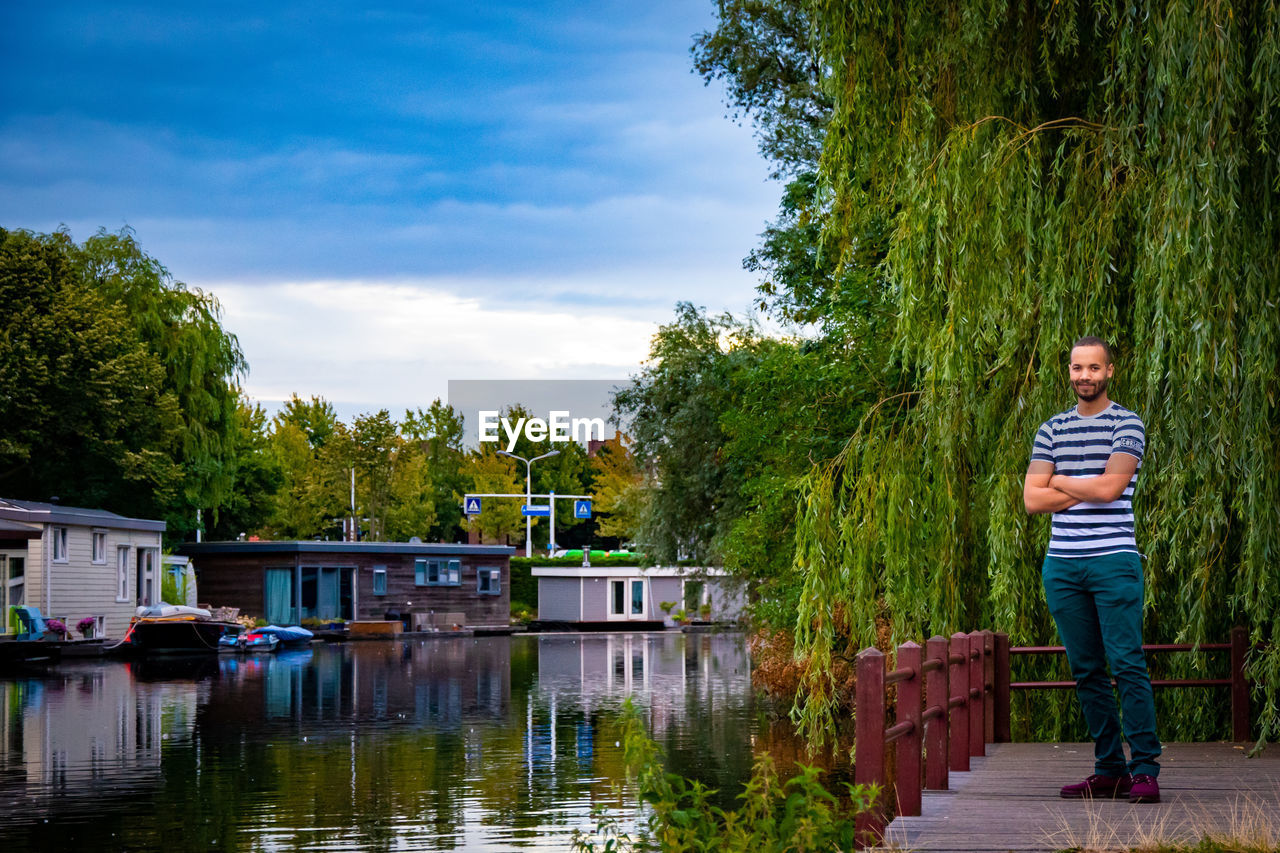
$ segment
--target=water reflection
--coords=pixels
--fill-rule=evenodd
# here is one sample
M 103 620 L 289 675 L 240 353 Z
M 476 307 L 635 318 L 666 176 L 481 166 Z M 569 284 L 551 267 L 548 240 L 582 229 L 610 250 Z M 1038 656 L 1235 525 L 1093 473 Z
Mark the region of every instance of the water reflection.
M 268 655 L 179 661 L 64 665 L 41 677 L 0 680 L 0 804 L 8 818 L 0 826 L 0 850 L 88 845 L 113 849 L 423 849 L 432 850 L 565 849 L 574 827 L 590 827 L 589 811 L 624 777 L 615 716 L 623 699 L 632 695 L 676 766 L 731 795 L 750 769 L 753 726 L 748 665 L 741 638 L 732 635 L 612 634 L 356 643 Z

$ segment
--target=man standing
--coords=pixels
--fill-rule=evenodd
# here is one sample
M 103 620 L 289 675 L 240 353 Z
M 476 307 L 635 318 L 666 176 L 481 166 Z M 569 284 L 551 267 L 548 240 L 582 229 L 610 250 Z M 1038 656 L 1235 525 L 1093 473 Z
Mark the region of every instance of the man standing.
M 1029 514 L 1053 513 L 1050 545 L 1041 570 L 1046 597 L 1068 657 L 1082 711 L 1095 743 L 1095 772 L 1084 781 L 1061 788 L 1062 798 L 1127 797 L 1130 802 L 1159 802 L 1158 759 L 1162 749 L 1156 734 L 1153 694 L 1142 648 L 1143 571 L 1135 540 L 1132 496 L 1145 447 L 1144 425 L 1137 415 L 1109 400 L 1106 389 L 1114 369 L 1109 346 L 1097 337 L 1082 337 L 1070 350 L 1070 378 L 1078 400 L 1075 406 L 1045 422 L 1038 431 L 1024 485 L 1024 503 Z M 1118 718 L 1107 663 L 1118 685 L 1122 715 Z M 1121 719 L 1132 757 L 1127 763 L 1121 740 Z

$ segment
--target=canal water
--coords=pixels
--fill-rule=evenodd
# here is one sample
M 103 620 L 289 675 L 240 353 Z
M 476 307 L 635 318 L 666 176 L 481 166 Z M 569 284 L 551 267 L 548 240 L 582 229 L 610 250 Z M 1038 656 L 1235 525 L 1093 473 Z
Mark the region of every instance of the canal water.
M 727 807 L 749 774 L 759 722 L 753 709 L 748 658 L 741 635 L 657 633 L 456 638 L 313 645 L 310 649 L 258 656 L 177 660 L 66 662 L 47 671 L 0 675 L 0 850 L 475 850 L 569 850 L 575 829 L 591 830 L 593 806 L 608 805 L 625 820 L 632 816 L 630 797 L 618 798 L 615 786 L 625 778 L 617 715 L 625 698 L 631 696 L 651 735 L 669 755 L 669 767 L 721 790 Z

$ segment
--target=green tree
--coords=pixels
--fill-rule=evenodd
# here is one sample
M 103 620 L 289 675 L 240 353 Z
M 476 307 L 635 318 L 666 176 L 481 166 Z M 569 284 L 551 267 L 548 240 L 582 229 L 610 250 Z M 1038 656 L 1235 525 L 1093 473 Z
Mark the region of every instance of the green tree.
M 615 436 L 600 447 L 592 461 L 593 474 L 592 491 L 594 497 L 593 512 L 598 515 L 597 531 L 600 536 L 616 538 L 624 542 L 632 541 L 638 533 L 648 494 L 641 467 L 621 436 Z
M 867 259 L 891 296 L 891 348 L 911 382 L 874 409 L 837 459 L 814 470 L 802 494 L 795 563 L 806 579 L 796 638 L 808 671 L 798 717 L 814 738 L 829 730 L 835 713 L 831 657 L 875 640 L 876 616 L 887 616 L 894 640 L 990 625 L 1009 631 L 1015 643 L 1045 643 L 1055 635 L 1040 592 L 1037 567 L 1048 536 L 1047 523 L 1026 517 L 1019 495 L 1030 442 L 1039 423 L 1071 402 L 1062 361 L 1078 334 L 1096 333 L 1116 343 L 1120 366 L 1112 396 L 1146 418 L 1149 442 L 1138 493 L 1139 544 L 1148 554 L 1147 634 L 1152 641 L 1220 640 L 1237 621 L 1268 647 L 1250 655 L 1266 737 L 1280 735 L 1280 574 L 1274 567 L 1280 543 L 1280 437 L 1275 428 L 1280 404 L 1280 240 L 1277 108 L 1280 104 L 1280 10 L 1266 2 L 1209 8 L 1189 2 L 991 5 L 958 2 L 935 14 L 914 3 L 823 3 L 813 7 L 814 50 L 831 75 L 832 117 L 825 136 L 819 182 L 828 211 L 824 239 L 839 249 L 843 265 L 857 266 L 864 235 L 883 227 L 884 251 Z M 1213 737 L 1224 718 L 1217 704 L 1168 695 L 1161 733 L 1169 737 Z M 1041 735 L 1059 738 L 1066 726 L 1041 713 Z
M 281 472 L 282 484 L 272 497 L 270 514 L 260 533 L 269 538 L 292 539 L 308 539 L 323 531 L 340 532 L 340 526 L 334 524 L 332 518 L 349 514 L 341 501 L 335 504 L 333 495 L 320 487 L 319 449 L 310 444 L 307 433 L 296 423 L 276 417 L 269 436 L 268 449 L 272 464 Z
M 227 500 L 214 518 L 206 519 L 207 538 L 215 540 L 235 539 L 242 533 L 257 532 L 270 522 L 276 495 L 284 484 L 284 471 L 272 450 L 266 415 L 261 406 L 242 398 L 238 407 L 232 444 L 234 451 L 234 478 Z
M 228 502 L 235 473 L 233 441 L 242 358 L 235 340 L 220 327 L 218 305 L 212 297 L 174 281 L 159 263 L 145 254 L 127 230 L 115 235 L 100 232 L 81 247 L 64 231 L 49 236 L 0 229 L 0 301 L 6 306 L 0 352 L 0 378 L 6 389 L 0 397 L 0 489 L 10 496 L 43 499 L 57 494 L 63 501 L 167 520 L 173 539 L 194 527 L 197 506 L 215 512 Z
M 524 478 L 517 469 L 517 465 L 523 466 L 509 458 L 497 455 L 491 444 L 484 444 L 479 451 L 471 454 L 468 460 L 469 492 L 476 493 L 510 494 L 524 491 Z M 470 516 L 467 521 L 468 529 L 479 533 L 482 540 L 506 543 L 524 532 L 525 523 L 520 508 L 522 501 L 517 499 L 484 499 L 484 511 L 479 515 Z
M 324 445 L 334 432 L 338 424 L 336 412 L 333 406 L 321 397 L 313 395 L 308 401 L 302 400 L 295 392 L 273 419 L 276 424 L 286 423 L 294 425 L 303 432 L 309 445 L 317 450 Z
M 735 118 L 749 117 L 756 126 L 761 153 L 775 164 L 774 178 L 811 172 L 818 162 L 833 103 L 825 85 L 829 73 L 813 44 L 812 5 L 794 0 L 718 0 L 716 27 L 695 37 L 692 51 L 695 69 L 709 85 L 714 81 L 725 83 L 727 99 Z
M 196 507 L 218 512 L 230 499 L 235 476 L 235 450 L 233 446 L 239 402 L 239 379 L 247 368 L 236 338 L 221 327 L 221 307 L 213 296 L 174 279 L 160 262 L 146 254 L 129 228 L 115 234 L 100 230 L 72 252 L 74 263 L 85 282 L 113 302 L 123 305 L 144 343 L 165 369 L 163 387 L 172 393 L 182 419 L 181 439 L 175 461 L 182 467 L 182 482 L 166 514 L 171 537 L 194 529 Z
M 689 303 L 679 303 L 673 323 L 662 326 L 652 340 L 648 365 L 632 383 L 615 394 L 614 408 L 629 418 L 637 455 L 661 486 L 651 491 L 639 536 L 642 549 L 654 559 L 665 562 L 688 557 L 707 564 L 720 562 L 719 537 L 742 509 L 738 460 L 721 452 L 728 438 L 720 419 L 731 406 L 730 379 L 736 361 L 747 357 L 754 330 L 728 315 L 710 317 Z
M 436 523 L 435 485 L 430 471 L 428 458 L 419 445 L 402 439 L 394 453 L 390 482 L 390 502 L 386 514 L 385 537 L 387 541 L 407 541 L 415 536 L 427 541 Z
M 461 500 L 467 486 L 465 452 L 463 448 L 463 421 L 461 415 L 451 406 L 436 398 L 425 412 L 421 409 L 406 412 L 402 430 L 406 440 L 419 443 L 425 458 L 426 473 L 429 479 L 435 516 L 424 537 L 430 541 L 451 542 L 464 539 Z
M 359 415 L 354 418 L 350 429 L 339 429 L 337 433 L 349 440 L 349 465 L 355 469 L 357 508 L 360 515 L 369 519 L 368 537 L 377 541 L 387 541 L 387 518 L 393 507 L 392 485 L 401 444 L 398 426 L 390 417 L 389 412 L 384 409 L 370 415 Z M 411 487 L 411 491 L 421 493 L 423 489 Z

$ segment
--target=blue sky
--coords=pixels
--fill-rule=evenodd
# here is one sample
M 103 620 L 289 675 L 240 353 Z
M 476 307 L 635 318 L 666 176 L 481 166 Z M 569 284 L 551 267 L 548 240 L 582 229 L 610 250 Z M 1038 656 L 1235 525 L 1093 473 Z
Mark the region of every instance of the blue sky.
M 247 392 L 268 404 L 293 392 L 324 395 L 345 412 L 422 405 L 444 394 L 449 378 L 613 378 L 636 370 L 657 323 L 668 321 L 676 299 L 739 312 L 750 303 L 754 282 L 739 264 L 776 208 L 778 193 L 747 129 L 726 120 L 721 90 L 689 72 L 692 35 L 713 25 L 710 0 L 642 3 L 326 4 L 34 3 L 9 1 L 0 30 L 0 226 L 48 231 L 65 224 L 79 240 L 101 227 L 133 226 L 142 245 L 182 280 L 217 294 L 251 364 Z

